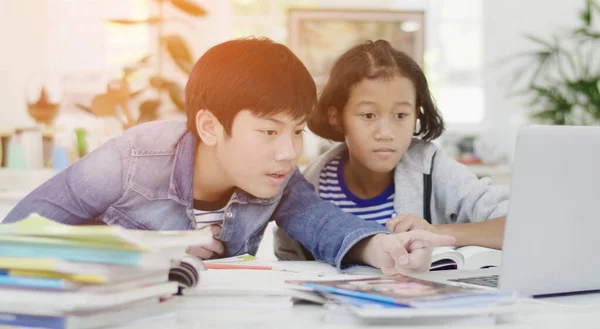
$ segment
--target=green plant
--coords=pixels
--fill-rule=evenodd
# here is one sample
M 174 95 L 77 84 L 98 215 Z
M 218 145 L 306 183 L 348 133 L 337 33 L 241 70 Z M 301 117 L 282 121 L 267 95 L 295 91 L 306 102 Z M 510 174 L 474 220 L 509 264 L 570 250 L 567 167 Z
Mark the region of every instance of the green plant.
M 145 19 L 138 20 L 120 19 L 113 19 L 107 20 L 108 23 L 129 26 L 147 25 L 156 29 L 156 34 L 158 47 L 155 54 L 150 54 L 123 68 L 121 83 L 129 86 L 129 80 L 137 74 L 141 67 L 145 67 L 153 56 L 157 56 L 155 72 L 148 79 L 146 86 L 129 94 L 129 99 L 133 99 L 142 94 L 147 90 L 152 89 L 158 91 L 150 98 L 140 102 L 138 123 L 157 119 L 159 108 L 167 99 L 163 94 L 168 95 L 168 99 L 178 111 L 184 111 L 184 88 L 175 80 L 164 76 L 165 57 L 169 59 L 178 67 L 182 74 L 189 75 L 195 59 L 185 39 L 179 34 L 165 32 L 165 25 L 172 23 L 182 23 L 189 26 L 189 22 L 181 18 L 167 17 L 164 9 L 169 5 L 189 17 L 196 18 L 206 16 L 207 13 L 204 8 L 189 0 L 152 0 L 158 7 L 158 14 Z M 98 116 L 93 107 L 89 108 L 81 105 L 77 106 Z M 134 122 L 127 122 L 124 126 L 130 126 Z
M 535 110 L 530 114 L 533 119 L 540 122 L 562 125 L 574 124 L 581 125 L 600 124 L 600 53 L 600 30 L 596 23 L 600 17 L 600 6 L 595 0 L 585 0 L 585 7 L 580 13 L 580 26 L 554 35 L 549 41 L 530 35 L 525 36 L 538 46 L 537 50 L 518 54 L 510 59 L 525 59 L 523 66 L 516 70 L 514 84 L 517 94 L 524 95 L 529 98 L 528 105 L 532 106 Z

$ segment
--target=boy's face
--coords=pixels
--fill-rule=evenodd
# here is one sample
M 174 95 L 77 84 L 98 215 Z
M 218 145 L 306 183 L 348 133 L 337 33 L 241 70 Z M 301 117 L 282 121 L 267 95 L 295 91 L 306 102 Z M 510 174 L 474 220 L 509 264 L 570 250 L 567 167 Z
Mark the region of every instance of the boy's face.
M 237 114 L 233 121 L 232 128 L 230 136 L 221 136 L 216 149 L 217 161 L 233 185 L 259 198 L 269 198 L 275 196 L 286 179 L 293 171 L 301 154 L 303 143 L 303 133 L 305 126 L 305 119 L 295 120 L 285 114 L 279 114 L 268 117 L 258 117 L 246 109 Z
M 416 123 L 416 95 L 414 86 L 409 79 L 398 76 L 391 79 L 378 79 L 372 80 L 366 79 L 358 83 L 352 90 L 342 116 L 345 139 L 349 149 L 350 156 L 361 163 L 364 167 L 374 172 L 383 173 L 392 171 L 401 159 L 411 143 Z

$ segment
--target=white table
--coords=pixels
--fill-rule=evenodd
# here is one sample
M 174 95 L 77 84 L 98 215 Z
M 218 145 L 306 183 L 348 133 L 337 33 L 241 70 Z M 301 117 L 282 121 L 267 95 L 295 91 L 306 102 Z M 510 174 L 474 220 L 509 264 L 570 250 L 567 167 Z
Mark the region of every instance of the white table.
M 337 328 L 404 328 L 408 329 L 425 328 L 437 328 L 443 326 L 423 326 L 419 325 L 405 326 L 399 324 L 395 326 L 372 326 L 326 323 L 324 319 L 327 311 L 322 307 L 311 305 L 296 305 L 291 309 L 282 311 L 264 312 L 235 309 L 202 309 L 195 306 L 195 297 L 179 297 L 175 300 L 178 311 L 166 316 L 143 320 L 118 327 L 120 329 L 158 329 L 168 328 L 175 329 L 234 328 L 291 329 L 300 328 L 304 329 Z M 540 311 L 529 314 L 522 314 L 511 319 L 500 320 L 499 324 L 460 326 L 462 328 L 548 329 L 557 328 L 563 329 L 596 328 L 600 327 L 600 305 L 596 306 L 567 309 L 554 306 L 540 306 Z M 580 297 L 574 298 L 581 302 L 600 302 L 600 296 L 596 295 L 592 297 Z
M 346 317 L 338 317 L 333 321 L 328 321 L 334 313 L 322 306 L 311 304 L 278 307 L 272 305 L 261 310 L 259 306 L 249 309 L 238 305 L 250 303 L 244 301 L 244 297 L 231 297 L 238 306 L 231 305 L 221 299 L 218 305 L 206 296 L 183 296 L 172 301 L 175 310 L 170 316 L 122 325 L 119 329 L 166 328 L 181 329 L 204 328 L 242 328 L 281 329 L 308 328 L 312 329 L 327 328 L 363 328 L 368 327 L 387 328 L 392 326 L 371 326 L 363 325 Z M 459 326 L 463 328 L 505 328 L 510 329 L 541 328 L 565 328 L 569 329 L 584 328 L 600 328 L 600 294 L 592 294 L 535 300 L 533 305 L 529 305 L 523 311 L 499 318 L 494 325 L 492 318 L 477 322 Z M 335 270 L 326 264 L 314 262 L 279 262 L 281 268 L 299 271 L 295 274 L 285 274 L 277 271 L 262 275 L 255 271 L 247 273 L 236 271 L 223 272 L 213 271 L 209 274 L 205 274 L 205 285 L 213 287 L 222 283 L 239 282 L 246 286 L 250 281 L 257 287 L 267 284 L 274 285 L 289 279 L 288 275 L 304 276 L 308 273 L 320 273 L 328 276 L 335 275 Z M 413 325 L 395 325 L 405 328 L 438 328 L 442 326 L 426 326 L 418 323 Z

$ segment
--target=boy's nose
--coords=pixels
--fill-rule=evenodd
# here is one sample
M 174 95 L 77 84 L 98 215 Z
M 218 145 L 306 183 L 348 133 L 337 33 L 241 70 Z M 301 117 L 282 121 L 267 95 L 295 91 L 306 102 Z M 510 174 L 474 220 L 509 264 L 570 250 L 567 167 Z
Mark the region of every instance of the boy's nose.
M 275 160 L 278 161 L 291 161 L 295 160 L 297 156 L 297 152 L 296 151 L 295 146 L 292 140 L 284 140 L 286 141 L 282 141 L 278 147 L 276 153 Z

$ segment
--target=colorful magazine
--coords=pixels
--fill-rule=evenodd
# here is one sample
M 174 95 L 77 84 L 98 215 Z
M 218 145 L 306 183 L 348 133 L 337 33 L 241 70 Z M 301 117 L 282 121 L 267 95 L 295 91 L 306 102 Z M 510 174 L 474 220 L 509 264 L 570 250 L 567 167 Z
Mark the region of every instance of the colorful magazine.
M 296 284 L 311 288 L 317 291 L 365 299 L 378 302 L 417 308 L 464 307 L 501 304 L 506 302 L 512 296 L 493 290 L 486 290 L 455 285 L 433 282 L 410 277 L 400 274 L 390 276 L 382 276 L 373 278 L 327 281 L 289 281 L 288 283 Z

